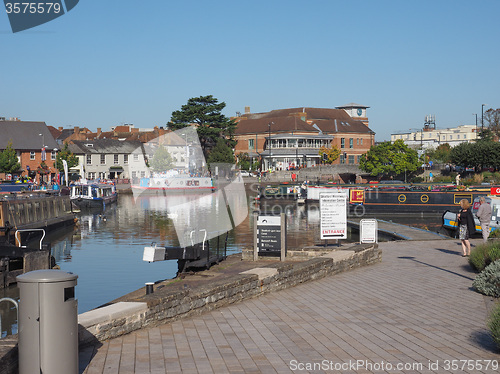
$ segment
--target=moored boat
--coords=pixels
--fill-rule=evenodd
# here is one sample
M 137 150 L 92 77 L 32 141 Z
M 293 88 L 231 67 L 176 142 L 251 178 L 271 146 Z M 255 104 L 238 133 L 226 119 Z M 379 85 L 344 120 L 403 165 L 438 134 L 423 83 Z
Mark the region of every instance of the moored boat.
M 491 210 L 490 233 L 496 230 L 500 230 L 500 196 L 485 196 L 486 202 L 490 204 Z M 458 225 L 457 214 L 459 210 L 459 206 L 454 211 L 446 210 L 443 214 L 442 219 L 443 221 L 442 226 L 451 234 L 457 233 L 458 229 Z M 472 207 L 472 211 L 474 218 L 476 233 L 482 233 L 481 225 L 476 215 L 477 211 L 479 208 L 479 197 L 474 200 Z
M 178 174 L 180 175 L 164 176 L 165 175 L 154 176 L 150 178 L 144 177 L 140 179 L 139 184 L 132 184 L 132 189 L 134 193 L 141 193 L 154 195 L 168 193 L 175 193 L 208 192 L 215 190 L 213 182 L 210 177 L 196 176 L 191 176 L 187 174 Z
M 85 183 L 78 183 L 70 185 L 70 198 L 73 205 L 78 208 L 103 208 L 108 205 L 117 201 L 117 195 L 116 186 L 112 183 L 101 183 L 89 181 Z

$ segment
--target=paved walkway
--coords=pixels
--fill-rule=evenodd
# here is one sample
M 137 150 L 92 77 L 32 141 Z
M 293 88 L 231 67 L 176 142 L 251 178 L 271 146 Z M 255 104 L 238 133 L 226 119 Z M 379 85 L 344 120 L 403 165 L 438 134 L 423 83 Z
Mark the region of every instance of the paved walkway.
M 394 242 L 380 243 L 384 254 L 382 263 L 336 275 L 219 309 L 199 316 L 140 331 L 107 342 L 93 351 L 89 348 L 80 354 L 81 371 L 86 374 L 103 373 L 341 373 L 497 373 L 500 356 L 485 327 L 488 299 L 470 289 L 474 276 L 461 252 L 458 240 L 441 240 L 420 242 Z M 486 371 L 487 360 L 495 360 Z

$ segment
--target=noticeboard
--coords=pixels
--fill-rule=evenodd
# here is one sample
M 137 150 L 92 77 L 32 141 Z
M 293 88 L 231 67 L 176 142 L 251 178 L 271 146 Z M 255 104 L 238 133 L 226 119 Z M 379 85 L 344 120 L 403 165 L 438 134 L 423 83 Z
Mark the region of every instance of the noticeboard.
M 323 192 L 319 194 L 320 208 L 320 229 L 321 239 L 347 239 L 347 194 L 344 192 Z
M 282 244 L 281 241 L 281 216 L 259 216 L 257 220 L 257 235 L 258 251 L 261 253 L 266 253 L 275 252 L 280 253 Z
M 360 243 L 378 243 L 378 224 L 376 219 L 361 219 L 360 222 Z

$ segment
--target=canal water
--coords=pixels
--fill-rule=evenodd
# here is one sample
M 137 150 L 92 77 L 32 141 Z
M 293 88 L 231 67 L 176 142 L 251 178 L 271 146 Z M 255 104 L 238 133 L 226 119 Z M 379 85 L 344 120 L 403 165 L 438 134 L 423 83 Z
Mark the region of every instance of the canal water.
M 212 231 L 215 226 L 225 226 L 228 208 L 232 217 L 247 215 L 236 228 L 228 232 L 227 254 L 240 252 L 244 248 L 253 248 L 253 225 L 252 212 L 257 211 L 268 214 L 277 214 L 285 212 L 287 221 L 287 248 L 292 249 L 321 243 L 319 235 L 319 204 L 298 205 L 294 200 L 267 200 L 255 201 L 257 190 L 254 185 L 246 185 L 247 205 L 246 209 L 241 208 L 239 213 L 234 211 L 235 207 L 217 206 L 218 212 L 217 216 L 204 216 L 203 211 L 213 208 L 212 194 L 205 198 L 177 196 L 168 202 L 165 197 L 135 196 L 121 193 L 117 203 L 107 207 L 104 211 L 84 212 L 78 213 L 78 225 L 70 231 L 57 233 L 47 238 L 52 244 L 52 253 L 61 269 L 78 275 L 76 291 L 79 313 L 88 311 L 144 286 L 145 282 L 154 282 L 175 277 L 177 272 L 177 261 L 164 261 L 149 263 L 142 260 L 144 247 L 156 243 L 162 246 L 179 246 L 177 221 L 182 221 L 184 226 L 208 227 Z M 439 231 L 441 224 L 441 217 L 436 215 L 431 216 L 398 214 L 385 215 L 366 216 L 365 218 L 377 218 L 415 226 L 433 231 Z M 6 303 L 1 303 L 0 308 L 2 315 L 2 336 L 16 331 L 15 314 L 12 307 Z M 18 298 L 18 287 L 12 287 L 6 290 L 0 290 L 0 297 Z M 348 240 L 343 243 L 359 241 L 358 233 L 351 229 Z

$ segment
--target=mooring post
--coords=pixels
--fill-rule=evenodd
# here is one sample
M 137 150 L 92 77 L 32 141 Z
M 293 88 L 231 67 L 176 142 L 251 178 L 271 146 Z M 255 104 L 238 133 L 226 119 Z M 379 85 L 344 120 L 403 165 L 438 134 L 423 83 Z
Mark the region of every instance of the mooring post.
M 258 237 L 257 230 L 258 216 L 258 212 L 253 212 L 253 216 L 254 236 L 254 246 L 253 257 L 253 261 L 257 261 L 258 259 L 258 242 L 257 244 Z
M 285 261 L 286 253 L 286 217 L 285 213 L 281 213 L 281 244 L 280 261 L 283 262 Z

